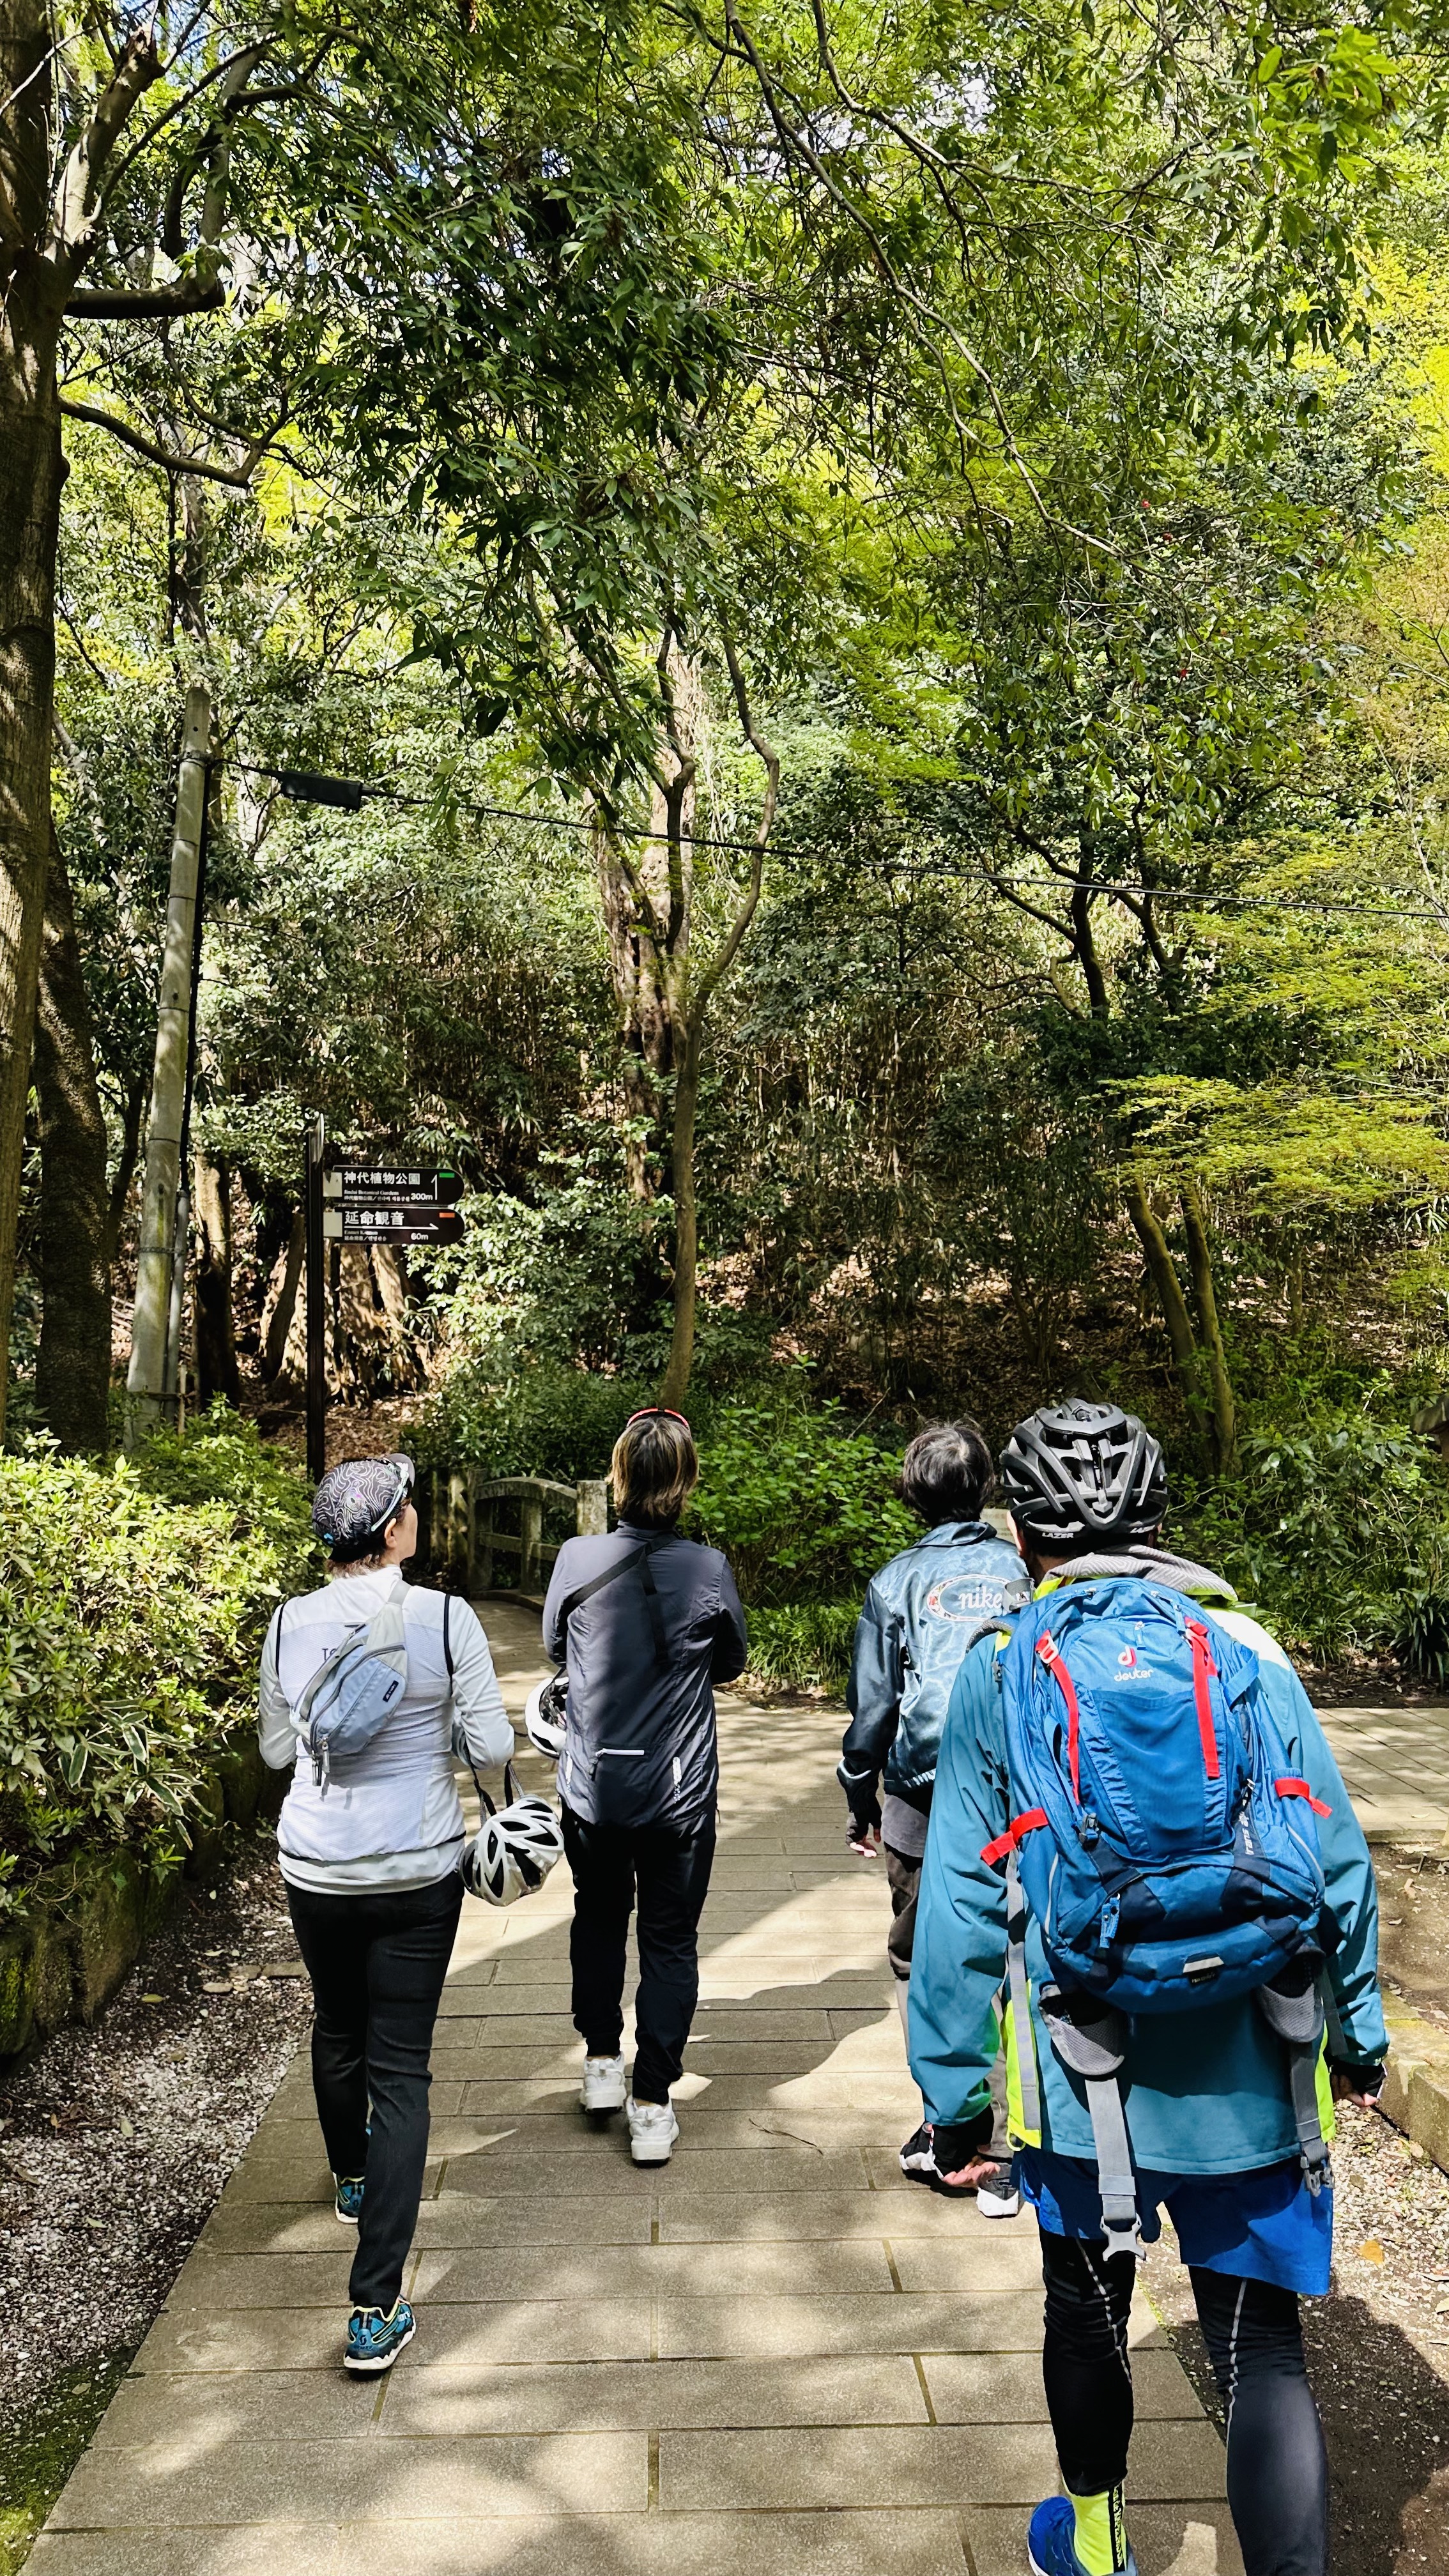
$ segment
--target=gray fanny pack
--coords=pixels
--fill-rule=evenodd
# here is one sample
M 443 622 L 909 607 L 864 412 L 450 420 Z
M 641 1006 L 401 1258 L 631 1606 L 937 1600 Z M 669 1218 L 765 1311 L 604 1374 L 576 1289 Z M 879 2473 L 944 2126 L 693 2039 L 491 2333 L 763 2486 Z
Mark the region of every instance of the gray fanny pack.
M 333 1762 L 359 1754 L 373 1741 L 401 1701 L 406 1686 L 407 1670 L 403 1602 L 399 1596 L 387 1601 L 371 1620 L 355 1627 L 325 1659 L 293 1708 L 292 1721 L 303 1751 L 310 1757 L 314 1782 L 325 1790 Z

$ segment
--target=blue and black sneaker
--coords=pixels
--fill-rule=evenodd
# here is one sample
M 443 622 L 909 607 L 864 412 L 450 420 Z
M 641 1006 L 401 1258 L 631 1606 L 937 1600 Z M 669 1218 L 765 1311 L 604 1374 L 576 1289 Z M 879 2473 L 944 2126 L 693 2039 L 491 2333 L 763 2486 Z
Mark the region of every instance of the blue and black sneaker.
M 1075 2548 L 1076 2516 L 1070 2497 L 1059 2494 L 1044 2500 L 1032 2514 L 1027 2537 L 1028 2557 L 1033 2576 L 1088 2576 Z M 1125 2559 L 1124 2576 L 1138 2576 L 1136 2556 L 1121 2534 Z
M 359 2223 L 363 2203 L 364 2177 L 334 2177 L 335 2189 L 335 2216 L 340 2223 L 355 2225 Z
M 350 2317 L 344 2363 L 347 2372 L 372 2376 L 388 2370 L 415 2333 L 415 2318 L 408 2302 L 400 2297 L 387 2316 L 378 2308 L 356 2308 Z

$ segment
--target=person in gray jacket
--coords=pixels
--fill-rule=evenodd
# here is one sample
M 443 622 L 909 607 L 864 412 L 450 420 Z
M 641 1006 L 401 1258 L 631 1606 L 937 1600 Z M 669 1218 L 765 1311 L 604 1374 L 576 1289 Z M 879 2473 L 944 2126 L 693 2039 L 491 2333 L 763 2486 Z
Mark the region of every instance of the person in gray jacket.
M 903 1498 L 928 1526 L 925 1534 L 872 1578 L 856 1631 L 846 1702 L 852 1714 L 836 1775 L 847 1793 L 849 1846 L 867 1857 L 884 1848 L 894 1916 L 887 1946 L 904 2020 L 912 1957 L 916 1911 L 940 1738 L 960 1662 L 983 1623 L 1030 1594 L 1026 1568 L 1015 1546 L 979 1517 L 995 1478 L 991 1454 L 980 1428 L 970 1418 L 924 1428 L 907 1447 L 900 1476 Z M 938 2167 L 931 2127 L 923 2122 L 899 2151 L 906 2176 L 948 2191 L 976 2190 L 983 2215 L 1014 2216 L 1020 2201 L 1009 2185 L 1003 2086 L 998 2068 L 995 2135 L 990 2146 L 957 2171 Z M 884 1773 L 884 1807 L 877 1793 Z
M 732 1575 L 722 1553 L 680 1537 L 676 1523 L 699 1477 L 694 1441 L 683 1415 L 659 1406 L 632 1416 L 612 1453 L 611 1479 L 619 1521 L 614 1533 L 566 1541 L 555 1563 L 544 1612 L 545 1650 L 568 1670 L 565 1733 L 558 1774 L 565 1848 L 576 1887 L 571 1949 L 573 2020 L 586 2049 L 581 2104 L 590 2113 L 627 2109 L 633 2160 L 641 2165 L 666 2162 L 680 2131 L 671 2103 L 698 1995 L 697 1933 L 713 1860 L 719 1770 L 713 1684 L 736 1679 L 747 1661 L 745 1621 Z M 621 2048 L 627 1929 L 636 1908 L 640 1967 L 632 2090 L 626 2086 Z
M 400 2288 L 419 2206 L 429 2135 L 429 2059 L 435 2019 L 461 1906 L 465 1824 L 451 1762 L 455 1743 L 479 1768 L 506 1762 L 514 1744 L 483 1628 L 468 1603 L 404 1583 L 399 1570 L 418 1542 L 411 1460 L 398 1455 L 342 1464 L 325 1475 L 313 1500 L 312 1523 L 330 1552 L 329 1582 L 281 1606 L 269 1626 L 261 1660 L 258 1734 L 263 1758 L 274 1770 L 297 1764 L 277 1827 L 280 1866 L 298 1943 L 314 1991 L 312 2077 L 340 2221 L 358 2226 L 344 2367 L 363 2376 L 387 2370 L 414 2333 L 414 2315 Z M 398 1615 L 407 1673 L 402 1695 L 370 1742 L 318 1778 L 301 1748 L 295 1714 L 326 1657 L 391 1606 Z

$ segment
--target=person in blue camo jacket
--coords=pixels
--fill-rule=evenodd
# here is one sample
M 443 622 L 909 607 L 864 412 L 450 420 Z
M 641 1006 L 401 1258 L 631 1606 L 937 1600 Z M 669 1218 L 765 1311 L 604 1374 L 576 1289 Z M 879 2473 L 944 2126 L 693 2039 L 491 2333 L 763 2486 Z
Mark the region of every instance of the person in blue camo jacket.
M 902 1497 L 927 1525 L 925 1534 L 872 1578 L 857 1626 L 847 1696 L 851 1717 L 836 1775 L 847 1793 L 849 1846 L 867 1857 L 884 1850 L 893 1914 L 887 1949 L 904 2018 L 919 1886 L 940 1736 L 958 1666 L 973 1637 L 1012 1600 L 1026 1597 L 1026 1571 L 1017 1550 L 979 1516 L 995 1481 L 991 1453 L 974 1420 L 929 1425 L 911 1441 L 902 1463 Z M 957 2169 L 939 2167 L 931 2127 L 924 2119 L 899 2152 L 906 2176 L 952 2194 L 976 2191 L 983 2216 L 1013 2217 L 1020 2203 L 1010 2180 L 1004 2082 L 997 2078 L 997 2120 L 990 2140 Z

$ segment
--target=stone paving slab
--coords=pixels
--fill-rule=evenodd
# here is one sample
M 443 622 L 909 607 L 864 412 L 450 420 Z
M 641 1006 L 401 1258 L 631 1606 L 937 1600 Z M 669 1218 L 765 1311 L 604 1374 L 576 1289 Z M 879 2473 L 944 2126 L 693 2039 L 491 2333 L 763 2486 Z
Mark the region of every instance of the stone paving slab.
M 1441 1707 L 1322 1709 L 1318 1712 L 1360 1820 L 1371 1840 L 1405 1838 L 1439 1844 L 1449 1829 L 1449 1710 Z
M 959 2515 L 938 2508 L 885 2514 L 830 2510 L 811 2513 L 653 2513 L 627 2518 L 582 2515 L 533 2521 L 392 2522 L 387 2534 L 388 2576 L 575 2576 L 968 2576 Z M 278 2576 L 353 2576 L 377 2551 L 377 2525 L 345 2524 L 329 2535 L 318 2526 L 274 2520 L 223 2530 L 193 2528 L 164 2531 L 119 2528 L 96 2534 L 48 2533 L 38 2542 L 31 2562 L 45 2576 Z M 980 2576 L 1014 2575 L 1020 2560 L 1016 2558 L 980 2565 Z M 1212 2560 L 1178 2570 L 1178 2576 L 1211 2576 Z
M 883 1945 L 889 1900 L 880 1870 L 844 1852 L 832 1773 L 839 1722 L 830 1711 L 758 1708 L 724 1701 L 720 1860 L 702 1931 L 702 2001 L 678 2097 L 683 2136 L 667 2168 L 635 2170 L 620 2121 L 586 2122 L 573 2099 L 581 2050 L 568 2021 L 566 1872 L 530 1907 L 466 1907 L 437 2039 L 430 2162 L 407 2288 L 418 2304 L 419 2336 L 387 2380 L 352 2384 L 339 2369 L 350 2237 L 336 2225 L 304 2061 L 291 2069 L 33 2553 L 43 2576 L 348 2576 L 358 2563 L 385 2563 L 391 2576 L 1024 2576 L 1025 2511 L 1056 2482 L 1040 2376 L 1041 2294 L 1033 2221 L 997 2223 L 906 2183 L 895 2150 L 917 2115 Z M 1240 2576 L 1223 2500 L 1222 2445 L 1147 2307 L 1133 2315 L 1139 2433 L 1133 2451 L 1134 2537 L 1145 2576 Z M 536 1625 L 487 1604 L 504 1690 L 515 1710 L 539 1669 Z M 1353 1757 L 1372 1768 L 1383 1748 L 1366 1740 Z M 547 1787 L 544 1767 L 526 1755 L 522 1776 Z

